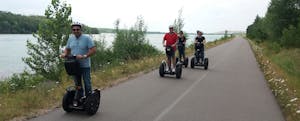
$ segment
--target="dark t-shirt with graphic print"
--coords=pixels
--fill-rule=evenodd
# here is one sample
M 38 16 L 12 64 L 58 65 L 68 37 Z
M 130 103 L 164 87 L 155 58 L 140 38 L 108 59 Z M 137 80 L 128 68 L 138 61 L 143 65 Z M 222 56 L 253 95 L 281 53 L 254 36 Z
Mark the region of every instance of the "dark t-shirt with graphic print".
M 198 37 L 200 36 L 198 36 L 194 39 L 196 40 L 200 43 L 198 44 L 197 45 L 196 43 L 195 48 L 203 48 L 204 46 L 204 44 L 202 43 L 205 39 L 205 37 L 203 36 Z
M 181 47 L 185 47 L 185 44 L 186 40 L 185 36 L 180 37 L 179 35 L 178 40 L 178 46 Z

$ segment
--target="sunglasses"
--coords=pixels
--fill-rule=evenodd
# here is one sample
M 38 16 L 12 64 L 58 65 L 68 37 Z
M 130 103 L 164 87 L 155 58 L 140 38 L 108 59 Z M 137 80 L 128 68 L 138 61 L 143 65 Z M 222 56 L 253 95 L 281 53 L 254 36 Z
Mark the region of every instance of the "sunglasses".
M 79 31 L 81 29 L 71 29 L 74 31 Z

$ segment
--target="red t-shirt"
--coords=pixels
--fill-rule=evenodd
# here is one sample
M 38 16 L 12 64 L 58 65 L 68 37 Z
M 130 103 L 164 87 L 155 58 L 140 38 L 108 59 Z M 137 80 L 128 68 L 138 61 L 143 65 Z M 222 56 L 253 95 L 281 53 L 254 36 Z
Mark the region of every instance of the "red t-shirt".
M 165 34 L 163 39 L 166 41 L 166 46 L 170 46 L 174 44 L 174 42 L 175 44 L 178 38 L 177 34 L 174 32 L 172 33 L 167 33 Z M 175 51 L 176 50 L 176 46 L 172 48 L 174 49 L 173 50 Z

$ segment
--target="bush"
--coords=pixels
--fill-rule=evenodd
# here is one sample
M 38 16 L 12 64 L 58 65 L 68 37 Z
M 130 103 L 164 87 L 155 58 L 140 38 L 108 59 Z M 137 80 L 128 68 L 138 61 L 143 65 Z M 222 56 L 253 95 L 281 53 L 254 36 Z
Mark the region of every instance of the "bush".
M 105 38 L 101 38 L 98 40 L 94 41 L 95 44 L 97 49 L 96 53 L 90 58 L 92 59 L 91 64 L 91 68 L 93 71 L 101 69 L 101 67 L 103 67 L 109 63 L 111 63 L 114 59 L 115 61 L 114 57 L 115 58 L 114 54 L 111 49 L 112 48 L 106 48 Z
M 134 60 L 142 58 L 142 57 L 154 55 L 159 53 L 159 51 L 154 47 L 148 43 L 148 40 L 146 40 L 145 35 L 147 30 L 143 20 L 142 17 L 138 17 L 137 20 L 137 21 L 133 27 L 132 26 L 130 30 L 122 29 L 124 30 L 119 30 L 119 21 L 115 22 L 117 23 L 116 28 L 116 35 L 115 39 L 113 43 L 113 52 L 116 57 L 117 58 L 121 60 Z
M 268 49 L 272 51 L 272 53 L 276 53 L 275 54 L 280 52 L 281 48 L 280 44 L 276 42 L 272 42 L 268 44 L 267 43 Z
M 300 46 L 300 34 L 299 36 L 300 30 L 300 22 L 297 27 L 292 26 L 292 25 L 287 29 L 283 30 L 283 35 L 281 39 L 281 44 L 286 47 L 294 47 L 299 48 Z
M 44 80 L 45 80 L 42 76 L 34 74 L 30 74 L 28 71 L 24 71 L 24 72 L 19 74 L 15 74 L 6 80 L 0 82 L 0 93 L 14 92 L 18 90 L 32 88 L 34 88 L 40 83 Z

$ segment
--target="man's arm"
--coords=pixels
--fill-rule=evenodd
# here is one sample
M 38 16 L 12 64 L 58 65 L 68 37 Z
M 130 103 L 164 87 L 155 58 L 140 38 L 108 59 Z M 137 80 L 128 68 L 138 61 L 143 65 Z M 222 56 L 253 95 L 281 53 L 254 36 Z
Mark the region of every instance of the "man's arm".
M 95 46 L 91 48 L 90 48 L 87 54 L 85 55 L 88 57 L 89 57 L 95 54 L 96 52 L 96 46 Z

